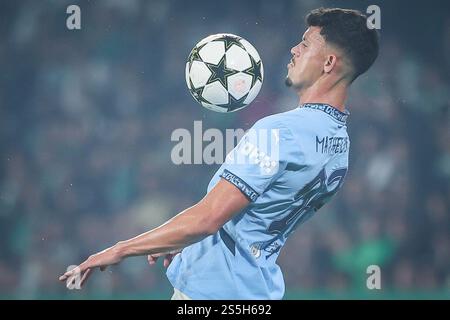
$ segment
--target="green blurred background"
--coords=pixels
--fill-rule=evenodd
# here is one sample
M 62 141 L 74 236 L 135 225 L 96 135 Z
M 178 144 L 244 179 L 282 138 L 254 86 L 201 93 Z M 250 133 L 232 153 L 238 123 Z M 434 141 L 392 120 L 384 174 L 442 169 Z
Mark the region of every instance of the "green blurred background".
M 248 128 L 260 117 L 294 108 L 297 102 L 296 94 L 284 87 L 284 80 L 291 47 L 298 42 L 304 30 L 303 16 L 311 9 L 322 6 L 334 6 L 364 10 L 373 3 L 381 8 L 380 56 L 370 71 L 354 83 L 348 103 L 350 113 L 349 132 L 352 143 L 349 173 L 342 191 L 313 218 L 295 232 L 280 255 L 279 262 L 284 272 L 287 290 L 285 299 L 450 299 L 450 114 L 450 6 L 448 1 L 213 1 L 137 0 L 57 1 L 7 0 L 0 3 L 0 262 L 0 299 L 168 299 L 172 293 L 161 264 L 151 268 L 144 257 L 130 259 L 104 273 L 94 275 L 84 290 L 69 290 L 56 279 L 69 266 L 110 245 L 157 226 L 204 196 L 208 182 L 218 165 L 174 165 L 170 159 L 172 131 L 178 128 L 193 130 L 193 120 L 203 120 L 203 128 Z M 234 114 L 219 114 L 203 109 L 194 102 L 185 85 L 185 61 L 192 47 L 205 36 L 220 32 L 238 34 L 250 41 L 258 50 L 264 63 L 265 79 L 260 94 L 252 105 Z M 72 3 L 81 7 L 81 30 L 67 30 L 66 9 Z M 366 269 L 370 264 L 381 267 L 382 290 L 368 290 Z

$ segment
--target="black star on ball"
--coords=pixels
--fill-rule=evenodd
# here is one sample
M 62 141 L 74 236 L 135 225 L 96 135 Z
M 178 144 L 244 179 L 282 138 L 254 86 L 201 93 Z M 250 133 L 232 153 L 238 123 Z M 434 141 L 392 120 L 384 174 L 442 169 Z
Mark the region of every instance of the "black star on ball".
M 227 35 L 226 35 L 221 38 L 225 45 L 225 53 L 232 45 L 236 45 L 239 47 L 240 47 L 245 50 L 245 48 L 239 40 L 240 38 L 235 36 Z
M 207 84 L 214 83 L 212 82 L 218 81 L 222 84 L 225 89 L 227 89 L 227 77 L 235 74 L 239 72 L 238 71 L 231 69 L 230 69 L 225 66 L 226 64 L 226 57 L 224 54 L 221 59 L 217 65 L 205 62 L 205 63 L 211 72 L 212 73 L 207 82 Z
M 262 80 L 261 65 L 261 60 L 258 62 L 256 62 L 252 56 L 252 55 L 249 54 L 252 66 L 244 70 L 243 73 L 245 73 L 251 76 L 252 76 L 252 82 L 251 87 L 253 87 L 256 81 L 259 80 L 260 80 L 262 84 Z
M 239 99 L 235 99 L 229 92 L 228 94 L 228 103 L 226 104 L 217 105 L 220 107 L 226 108 L 228 113 L 229 112 L 230 112 L 243 107 L 247 105 L 243 101 L 247 98 L 248 94 L 245 95 Z

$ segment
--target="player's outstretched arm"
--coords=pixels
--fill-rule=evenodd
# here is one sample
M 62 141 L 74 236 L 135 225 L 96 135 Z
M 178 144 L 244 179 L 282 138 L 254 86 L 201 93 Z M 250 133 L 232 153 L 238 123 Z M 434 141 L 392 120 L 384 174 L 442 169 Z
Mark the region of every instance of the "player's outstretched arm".
M 183 211 L 162 225 L 156 228 L 128 240 L 118 242 L 117 244 L 96 254 L 92 255 L 85 261 L 75 268 L 67 272 L 58 279 L 65 281 L 69 278 L 77 274 L 81 274 L 81 286 L 85 283 L 91 273 L 96 267 L 103 271 L 107 266 L 117 264 L 127 257 L 145 255 L 157 256 L 172 253 L 201 240 L 208 236 L 216 233 L 220 228 L 224 224 L 249 204 L 249 200 L 234 185 L 223 179 L 221 179 L 217 184 L 203 199 L 193 206 Z

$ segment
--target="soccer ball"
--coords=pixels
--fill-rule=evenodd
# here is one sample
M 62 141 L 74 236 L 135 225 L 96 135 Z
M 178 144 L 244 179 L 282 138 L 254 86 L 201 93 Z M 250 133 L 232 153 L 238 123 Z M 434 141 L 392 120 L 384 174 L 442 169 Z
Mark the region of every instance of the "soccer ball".
M 258 94 L 263 82 L 263 65 L 257 50 L 246 40 L 238 36 L 231 34 L 215 34 L 207 37 L 200 41 L 192 50 L 188 58 L 186 65 L 186 82 L 190 92 L 194 99 L 204 107 L 217 112 L 233 112 L 243 108 L 250 104 Z

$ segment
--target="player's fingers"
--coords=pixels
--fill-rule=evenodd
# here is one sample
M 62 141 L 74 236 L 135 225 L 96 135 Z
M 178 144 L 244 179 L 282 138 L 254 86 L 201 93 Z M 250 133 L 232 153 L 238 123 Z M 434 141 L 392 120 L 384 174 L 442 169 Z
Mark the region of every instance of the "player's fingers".
M 163 265 L 167 268 L 169 266 L 173 259 L 174 255 L 175 254 L 167 254 L 164 259 Z
M 81 272 L 79 267 L 80 266 L 76 267 L 68 271 L 61 276 L 59 278 L 60 281 L 65 281 L 70 277 L 75 274 Z
M 87 269 L 83 275 L 80 282 L 80 286 L 83 286 L 92 273 L 94 269 Z
M 154 265 L 158 259 L 158 257 L 157 256 L 149 255 L 148 254 L 147 260 L 148 258 L 148 262 L 150 265 Z

